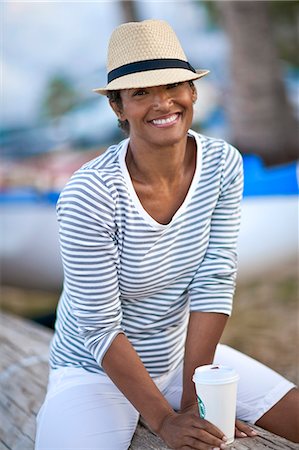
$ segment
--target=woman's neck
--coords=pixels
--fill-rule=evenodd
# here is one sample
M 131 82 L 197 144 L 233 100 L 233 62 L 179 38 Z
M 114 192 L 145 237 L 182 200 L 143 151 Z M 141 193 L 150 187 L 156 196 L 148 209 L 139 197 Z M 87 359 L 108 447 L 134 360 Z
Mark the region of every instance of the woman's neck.
M 164 183 L 169 184 L 178 182 L 178 179 L 194 168 L 195 170 L 196 152 L 196 146 L 194 139 L 186 136 L 185 140 L 171 146 L 158 148 L 152 147 L 148 148 L 143 144 L 139 144 L 134 139 L 130 140 L 126 157 L 126 162 L 131 178 L 140 183 L 151 183 L 149 184 Z

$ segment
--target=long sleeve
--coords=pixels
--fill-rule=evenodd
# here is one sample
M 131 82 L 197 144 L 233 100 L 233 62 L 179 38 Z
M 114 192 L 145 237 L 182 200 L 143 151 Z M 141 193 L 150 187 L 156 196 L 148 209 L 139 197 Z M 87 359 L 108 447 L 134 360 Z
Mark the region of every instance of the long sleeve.
M 60 244 L 64 270 L 65 282 L 64 288 L 69 299 L 73 314 L 77 322 L 77 327 L 86 347 L 100 365 L 105 354 L 111 343 L 118 333 L 122 332 L 121 325 L 122 314 L 119 295 L 118 278 L 117 274 L 119 261 L 117 245 L 115 238 L 114 201 L 108 188 L 94 170 L 76 173 L 65 188 L 58 202 L 57 211 L 60 228 Z
M 237 268 L 237 255 L 236 248 L 240 222 L 240 205 L 243 189 L 243 168 L 241 156 L 237 150 L 231 146 L 227 146 L 227 150 L 220 181 L 220 190 L 217 203 L 212 214 L 210 227 L 209 242 L 204 258 L 197 271 L 189 287 L 190 311 L 213 312 L 223 313 L 230 315 L 232 306 L 232 300 L 234 292 Z

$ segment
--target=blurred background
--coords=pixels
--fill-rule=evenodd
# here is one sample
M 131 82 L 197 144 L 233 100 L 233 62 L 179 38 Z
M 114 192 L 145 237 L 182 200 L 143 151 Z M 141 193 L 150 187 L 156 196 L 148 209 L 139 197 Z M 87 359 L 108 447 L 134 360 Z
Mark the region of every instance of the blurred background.
M 209 69 L 212 73 L 197 83 L 198 94 L 193 128 L 203 134 L 228 140 L 240 150 L 244 158 L 245 183 L 239 249 L 239 273 L 234 312 L 224 336 L 224 341 L 270 365 L 294 381 L 299 381 L 296 341 L 299 336 L 298 287 L 298 169 L 299 143 L 298 127 L 299 115 L 299 1 L 118 1 L 86 2 L 22 2 L 6 1 L 1 7 L 2 45 L 1 49 L 2 71 L 1 99 L 0 212 L 1 308 L 52 327 L 63 277 L 59 252 L 55 205 L 62 188 L 75 169 L 123 138 L 106 98 L 93 93 L 92 89 L 106 84 L 105 62 L 108 42 L 112 30 L 122 22 L 156 18 L 167 20 L 175 30 L 192 65 L 197 68 Z

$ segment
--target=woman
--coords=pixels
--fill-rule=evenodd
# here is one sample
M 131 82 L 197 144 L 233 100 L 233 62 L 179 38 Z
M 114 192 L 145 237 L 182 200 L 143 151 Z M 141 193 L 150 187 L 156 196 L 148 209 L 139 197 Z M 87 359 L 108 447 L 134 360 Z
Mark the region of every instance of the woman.
M 64 288 L 58 307 L 56 329 L 51 348 L 51 372 L 47 396 L 38 417 L 36 449 L 128 449 L 140 415 L 171 449 L 199 449 L 224 448 L 227 438 L 222 431 L 199 417 L 192 377 L 195 367 L 215 361 L 235 367 L 241 376 L 239 387 L 237 414 L 239 419 L 254 423 L 294 440 L 298 439 L 295 414 L 298 403 L 298 391 L 294 385 L 269 369 L 236 351 L 218 344 L 231 309 L 236 273 L 236 242 L 240 218 L 240 204 L 242 189 L 242 164 L 240 154 L 227 143 L 202 136 L 190 130 L 197 93 L 192 81 L 208 74 L 203 70 L 196 72 L 190 65 L 172 29 L 163 21 L 149 20 L 142 22 L 123 24 L 113 32 L 109 45 L 107 86 L 95 91 L 107 96 L 121 124 L 129 132 L 129 138 L 111 147 L 101 156 L 86 164 L 74 174 L 62 193 L 57 206 L 65 280 Z M 239 420 L 236 424 L 236 437 L 255 435 L 249 426 Z

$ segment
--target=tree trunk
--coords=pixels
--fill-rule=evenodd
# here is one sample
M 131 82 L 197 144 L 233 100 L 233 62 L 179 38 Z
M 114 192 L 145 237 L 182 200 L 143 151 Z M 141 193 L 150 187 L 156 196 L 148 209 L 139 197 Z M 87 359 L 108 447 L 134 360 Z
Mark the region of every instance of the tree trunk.
M 123 12 L 124 22 L 131 22 L 138 21 L 138 14 L 136 6 L 136 2 L 133 0 L 120 0 L 119 3 L 121 7 Z
M 259 154 L 264 160 L 266 164 L 277 164 L 297 159 L 299 154 L 299 146 L 298 125 L 291 106 L 287 98 L 282 76 L 282 71 L 271 25 L 271 20 L 268 1 L 218 1 L 217 6 L 221 19 L 230 39 L 231 45 L 231 84 L 227 107 L 232 129 L 232 141 L 242 152 Z

